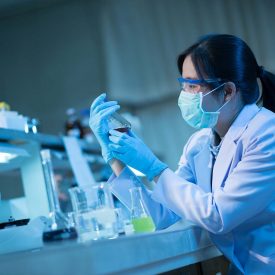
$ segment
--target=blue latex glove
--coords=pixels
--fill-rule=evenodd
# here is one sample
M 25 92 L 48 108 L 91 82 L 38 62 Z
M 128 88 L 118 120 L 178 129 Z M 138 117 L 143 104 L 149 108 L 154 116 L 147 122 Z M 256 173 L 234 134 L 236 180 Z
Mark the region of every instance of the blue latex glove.
M 119 159 L 125 164 L 130 166 L 145 174 L 150 181 L 156 176 L 160 174 L 163 170 L 167 168 L 167 165 L 160 161 L 144 143 L 141 139 L 136 136 L 132 131 L 128 131 L 128 133 L 122 133 L 118 131 L 114 130 L 109 130 L 110 135 L 109 138 L 111 142 L 109 145 L 109 149 L 112 151 L 113 157 Z
M 102 155 L 105 161 L 107 162 L 111 159 L 113 158 L 111 152 L 108 147 L 109 141 L 110 143 L 108 135 L 109 137 L 108 130 L 109 132 L 108 123 L 108 118 L 109 116 L 120 108 L 116 101 L 110 101 L 106 102 L 106 94 L 104 93 L 97 97 L 93 102 L 90 109 L 90 116 L 89 125 L 100 145 L 102 150 Z

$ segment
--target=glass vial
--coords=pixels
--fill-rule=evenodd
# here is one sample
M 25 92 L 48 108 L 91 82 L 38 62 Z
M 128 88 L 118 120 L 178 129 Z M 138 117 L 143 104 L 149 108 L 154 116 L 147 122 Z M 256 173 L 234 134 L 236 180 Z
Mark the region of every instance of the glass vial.
M 108 118 L 108 126 L 110 130 L 116 130 L 120 132 L 129 132 L 127 131 L 131 129 L 131 123 L 124 118 L 124 117 L 119 114 L 115 112 Z

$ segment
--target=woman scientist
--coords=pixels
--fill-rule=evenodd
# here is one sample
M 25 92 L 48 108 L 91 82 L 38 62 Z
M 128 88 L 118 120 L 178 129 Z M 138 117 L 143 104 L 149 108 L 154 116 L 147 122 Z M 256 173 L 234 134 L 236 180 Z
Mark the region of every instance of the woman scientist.
M 111 166 L 114 174 L 109 180 L 114 194 L 126 205 L 130 201 L 128 189 L 134 186 L 142 186 L 145 203 L 158 229 L 167 227 L 181 218 L 186 219 L 208 231 L 212 240 L 224 255 L 244 274 L 274 274 L 275 266 L 275 113 L 275 76 L 258 65 L 252 51 L 244 41 L 232 35 L 206 35 L 178 56 L 178 68 L 181 74 L 179 79 L 182 88 L 178 102 L 184 121 L 199 131 L 192 135 L 185 146 L 176 173 L 171 170 L 153 154 L 149 148 L 131 131 L 127 134 L 108 129 L 106 119 L 120 107 L 115 101 L 105 102 L 105 94 L 101 95 L 92 102 L 90 124 L 102 148 L 103 157 Z M 128 168 L 126 164 L 140 171 L 156 183 L 153 191 L 149 192 Z M 264 107 L 257 107 L 256 102 L 261 98 Z M 258 78 L 261 82 L 262 92 L 261 94 L 258 85 Z

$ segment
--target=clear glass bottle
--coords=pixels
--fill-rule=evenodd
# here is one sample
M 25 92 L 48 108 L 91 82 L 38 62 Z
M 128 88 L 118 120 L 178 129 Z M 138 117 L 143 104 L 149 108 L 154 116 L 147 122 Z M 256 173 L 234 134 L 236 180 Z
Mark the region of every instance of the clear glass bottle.
M 136 233 L 147 232 L 151 232 L 155 231 L 155 226 L 153 221 L 151 217 L 146 209 L 142 199 L 141 187 L 134 187 L 129 190 L 131 195 L 131 219 L 134 229 Z

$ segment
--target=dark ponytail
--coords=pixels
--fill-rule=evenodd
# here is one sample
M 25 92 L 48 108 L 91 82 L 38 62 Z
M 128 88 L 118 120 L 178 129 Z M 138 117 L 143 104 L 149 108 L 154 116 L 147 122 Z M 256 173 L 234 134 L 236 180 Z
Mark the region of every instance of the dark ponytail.
M 258 77 L 260 78 L 262 86 L 262 98 L 263 106 L 268 109 L 274 112 L 275 112 L 275 75 L 268 71 L 266 71 L 262 66 L 260 67 L 259 68 L 259 75 Z
M 182 65 L 186 57 L 190 55 L 198 76 L 203 79 L 212 78 L 219 78 L 225 81 L 233 81 L 240 92 L 242 100 L 244 104 L 251 104 L 256 102 L 259 98 L 259 88 L 257 78 L 261 79 L 262 87 L 262 98 L 263 106 L 274 112 L 275 112 L 275 75 L 267 71 L 261 66 L 259 66 L 253 53 L 249 46 L 241 39 L 233 35 L 221 34 L 210 34 L 202 37 L 194 44 L 178 56 L 178 68 L 180 73 L 182 73 Z

